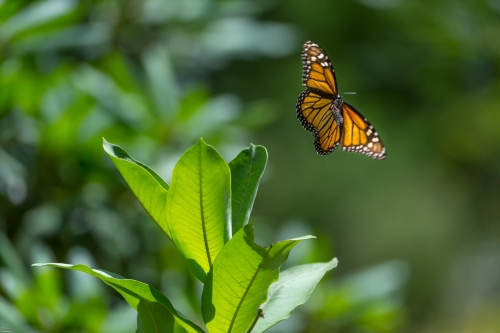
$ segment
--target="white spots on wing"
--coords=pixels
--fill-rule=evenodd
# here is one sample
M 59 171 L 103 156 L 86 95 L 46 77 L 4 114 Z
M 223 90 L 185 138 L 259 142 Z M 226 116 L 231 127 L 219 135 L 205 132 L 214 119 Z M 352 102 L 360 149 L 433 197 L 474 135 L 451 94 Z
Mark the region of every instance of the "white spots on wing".
M 342 147 L 343 150 L 349 152 L 355 152 L 364 154 L 372 158 L 382 160 L 386 158 L 386 150 L 384 146 L 383 146 L 379 137 L 372 137 L 370 143 L 369 141 L 366 145 L 362 145 Z M 374 150 L 380 150 L 380 152 L 375 152 Z M 374 128 L 371 125 L 370 127 Z
M 366 135 L 369 136 L 371 135 L 372 131 L 373 130 L 369 129 L 366 131 Z
M 319 54 L 318 57 L 319 59 L 323 59 L 324 55 L 323 53 Z
M 311 61 L 314 61 L 312 62 L 316 61 L 317 58 L 314 56 L 312 56 L 311 59 Z

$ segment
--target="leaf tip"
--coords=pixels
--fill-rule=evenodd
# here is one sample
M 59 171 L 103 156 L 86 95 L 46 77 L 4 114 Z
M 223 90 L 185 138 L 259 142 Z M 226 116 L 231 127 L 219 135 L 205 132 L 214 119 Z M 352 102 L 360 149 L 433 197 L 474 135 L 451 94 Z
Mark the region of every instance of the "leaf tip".
M 339 260 L 335 257 L 329 262 L 331 263 L 333 267 L 331 268 L 334 268 L 338 266 Z
M 108 154 L 112 155 L 112 144 L 110 143 L 103 137 L 102 140 L 103 138 L 103 148 Z
M 297 240 L 304 240 L 313 239 L 317 239 L 317 237 L 312 235 L 307 235 L 300 237 L 294 239 Z

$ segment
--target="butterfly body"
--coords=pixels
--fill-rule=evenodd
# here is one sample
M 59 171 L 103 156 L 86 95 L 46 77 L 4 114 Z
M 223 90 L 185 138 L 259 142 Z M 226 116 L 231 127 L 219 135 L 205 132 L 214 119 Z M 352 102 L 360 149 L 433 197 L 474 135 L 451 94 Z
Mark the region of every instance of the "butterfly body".
M 303 46 L 302 58 L 303 66 L 303 86 L 309 88 L 300 94 L 296 106 L 297 116 L 303 127 L 312 133 L 315 138 L 315 149 L 319 155 L 326 155 L 334 151 L 340 143 L 344 151 L 361 153 L 376 159 L 386 159 L 385 149 L 379 136 L 372 125 L 355 109 L 350 105 L 344 102 L 338 92 L 335 73 L 328 57 L 318 45 L 308 40 Z
M 331 109 L 333 113 L 334 118 L 338 125 L 341 126 L 343 125 L 343 121 L 342 112 L 343 101 L 340 95 L 338 95 L 332 100 L 332 104 Z

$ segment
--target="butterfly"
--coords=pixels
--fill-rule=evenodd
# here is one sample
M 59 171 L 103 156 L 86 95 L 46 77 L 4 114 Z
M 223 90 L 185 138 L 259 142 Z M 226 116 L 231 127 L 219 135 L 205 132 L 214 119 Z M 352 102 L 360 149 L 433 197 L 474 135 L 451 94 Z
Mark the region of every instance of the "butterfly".
M 340 143 L 344 151 L 361 153 L 373 158 L 381 160 L 386 159 L 386 150 L 376 130 L 355 108 L 343 101 L 341 96 L 338 92 L 337 83 L 334 70 L 328 57 L 322 49 L 315 42 L 307 41 L 303 46 L 302 56 L 303 70 L 302 83 L 307 89 L 299 95 L 296 107 L 297 117 L 305 129 L 311 132 L 315 138 L 314 146 L 319 155 L 327 155 L 334 151 Z

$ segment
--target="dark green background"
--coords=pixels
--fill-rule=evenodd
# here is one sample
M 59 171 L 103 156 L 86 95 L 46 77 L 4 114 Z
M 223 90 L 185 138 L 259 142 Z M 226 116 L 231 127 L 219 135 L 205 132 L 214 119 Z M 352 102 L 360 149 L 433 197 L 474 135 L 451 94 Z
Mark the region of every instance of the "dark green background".
M 0 1 L 0 229 L 0 325 L 42 332 L 134 332 L 135 313 L 114 293 L 87 277 L 28 266 L 35 261 L 82 262 L 146 282 L 163 291 L 182 312 L 199 322 L 199 286 L 174 248 L 146 215 L 101 148 L 101 137 L 121 146 L 170 181 L 172 167 L 182 152 L 202 136 L 229 160 L 251 142 L 268 148 L 269 162 L 254 205 L 253 219 L 260 244 L 311 233 L 319 238 L 294 249 L 289 260 L 295 264 L 339 258 L 339 267 L 325 278 L 307 304 L 297 310 L 292 317 L 275 328 L 274 332 L 496 332 L 500 330 L 500 57 L 500 5 L 496 0 L 472 1 L 361 0 L 357 1 L 215 1 L 211 0 L 85 1 Z M 386 145 L 388 158 L 383 161 L 337 151 L 323 158 L 315 153 L 311 134 L 302 129 L 295 116 L 295 102 L 301 91 L 301 44 L 310 39 L 320 44 L 334 63 L 340 91 L 358 92 L 343 97 L 374 124 Z

